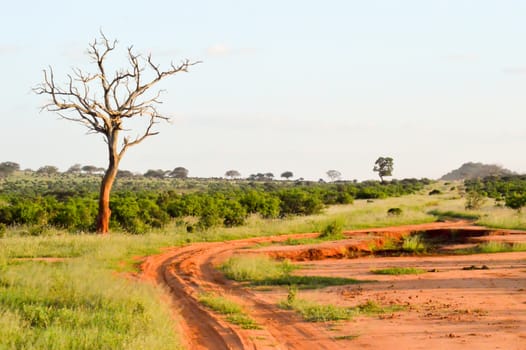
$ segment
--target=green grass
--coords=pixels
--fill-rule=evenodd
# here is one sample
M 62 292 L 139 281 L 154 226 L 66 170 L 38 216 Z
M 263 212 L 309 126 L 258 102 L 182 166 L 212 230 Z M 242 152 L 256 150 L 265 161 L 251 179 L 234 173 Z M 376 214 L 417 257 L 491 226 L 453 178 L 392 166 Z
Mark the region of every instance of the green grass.
M 322 229 L 321 233 L 318 238 L 322 240 L 338 240 L 346 238 L 343 234 L 343 227 L 344 223 L 342 219 L 341 218 L 339 219 L 335 219 L 330 222 Z
M 480 219 L 480 215 L 478 214 L 458 211 L 448 210 L 439 210 L 435 209 L 428 212 L 430 215 L 434 215 L 440 219 L 457 219 L 472 220 L 476 220 Z
M 326 223 L 321 230 L 321 233 L 317 237 L 309 238 L 300 238 L 294 239 L 290 238 L 280 244 L 287 245 L 294 245 L 317 244 L 322 242 L 340 240 L 347 238 L 343 233 L 343 227 L 344 223 L 342 218 L 337 218 Z
M 378 269 L 370 271 L 374 274 L 385 275 L 396 275 L 417 274 L 421 274 L 426 272 L 425 270 L 411 267 L 390 267 L 392 268 Z
M 281 243 L 278 244 L 282 245 L 298 245 L 317 244 L 328 240 L 324 240 L 317 237 L 315 238 L 289 238 Z
M 161 303 L 161 291 L 149 285 L 133 283 L 121 278 L 117 278 L 89 260 L 82 259 L 81 261 L 49 264 L 41 262 L 27 261 L 5 266 L 2 272 L 0 282 L 0 348 L 33 349 L 167 349 L 177 346 L 178 342 L 173 331 L 174 324 L 167 306 Z
M 348 334 L 350 335 L 346 335 L 338 336 L 334 337 L 335 340 L 352 340 L 356 339 L 361 335 L 353 334 Z
M 285 286 L 296 285 L 300 289 L 318 289 L 333 286 L 367 283 L 375 282 L 368 280 L 358 280 L 350 278 L 322 276 L 311 276 L 291 275 L 280 278 L 271 278 L 251 283 L 252 285 L 259 286 Z
M 245 281 L 256 282 L 272 279 L 278 279 L 288 275 L 296 268 L 291 262 L 287 260 L 280 262 L 273 260 L 265 255 L 242 255 L 231 257 L 220 266 L 220 270 L 224 273 L 227 278 L 241 282 Z
M 429 248 L 426 244 L 424 240 L 420 235 L 416 234 L 417 235 L 410 235 L 403 238 L 402 247 L 403 250 L 407 252 L 419 253 L 423 253 L 424 252 Z
M 199 296 L 198 301 L 202 304 L 215 311 L 223 315 L 238 314 L 242 313 L 242 308 L 236 303 L 222 296 L 216 294 L 210 293 L 204 293 Z
M 261 328 L 253 319 L 246 315 L 242 314 L 231 314 L 226 317 L 226 320 L 231 323 L 239 326 L 243 329 L 261 329 Z
M 301 289 L 312 289 L 323 288 L 329 286 L 353 284 L 370 282 L 372 281 L 362 281 L 348 278 L 321 276 L 310 276 L 292 275 L 291 272 L 298 268 L 287 260 L 280 262 L 273 260 L 265 255 L 244 255 L 232 257 L 220 266 L 220 270 L 224 273 L 227 278 L 242 282 L 248 282 L 253 286 L 286 286 L 295 285 Z
M 513 243 L 494 241 L 490 241 L 475 246 L 470 248 L 464 249 L 460 249 L 455 251 L 456 254 L 471 254 L 492 253 L 515 252 L 522 252 L 526 251 L 526 242 L 518 243 Z
M 46 230 L 45 236 L 31 237 L 29 227 L 9 227 L 0 239 L 0 348 L 15 349 L 151 349 L 178 348 L 178 342 L 173 332 L 175 325 L 167 305 L 155 301 L 161 300 L 163 292 L 158 288 L 118 277 L 115 271 L 136 271 L 137 260 L 133 257 L 157 253 L 161 247 L 174 246 L 195 242 L 214 241 L 292 233 L 320 232 L 332 221 L 341 220 L 344 229 L 361 229 L 433 222 L 437 218 L 427 212 L 431 210 L 464 213 L 465 200 L 451 193 L 429 197 L 427 188 L 422 193 L 398 198 L 379 199 L 371 203 L 358 199 L 351 205 L 330 206 L 320 215 L 293 217 L 282 219 L 264 219 L 256 215 L 250 216 L 244 226 L 232 228 L 216 228 L 202 232 L 186 233 L 184 227 L 173 223 L 162 229 L 157 229 L 147 234 L 134 236 L 117 233 L 104 237 L 93 235 L 73 235 L 54 229 Z M 498 208 L 488 201 L 481 209 L 468 213 L 480 216 L 476 224 L 494 227 L 526 230 L 526 215 L 507 208 Z M 324 277 L 304 277 L 292 275 L 290 269 L 286 275 L 268 275 L 259 279 L 260 283 L 297 284 L 299 288 L 324 286 L 340 282 Z M 33 258 L 37 257 L 60 257 L 68 259 L 61 263 L 49 263 L 14 260 L 18 258 Z M 398 206 L 404 212 L 399 216 L 387 216 L 387 209 Z M 511 246 L 511 250 L 522 250 L 521 246 Z M 352 283 L 351 279 L 341 283 Z
M 174 237 L 153 234 L 138 236 L 115 234 L 105 237 L 90 235 L 60 235 L 37 237 L 11 236 L 0 240 L 0 348 L 29 349 L 180 349 L 178 337 L 173 330 L 177 321 L 173 319 L 169 306 L 162 302 L 164 292 L 157 287 L 123 278 L 115 274 L 115 269 L 132 270 L 134 265 L 119 266 L 122 260 L 133 261 L 132 256 L 156 253 L 160 247 L 178 244 Z M 40 257 L 63 257 L 66 261 L 53 263 L 18 259 Z
M 239 326 L 244 329 L 260 329 L 260 326 L 244 312 L 243 308 L 233 301 L 223 296 L 212 293 L 204 293 L 199 296 L 198 301 L 205 306 L 218 313 L 227 316 L 226 320 L 231 323 Z
M 404 309 L 400 306 L 391 306 L 383 307 L 372 301 L 367 301 L 366 303 L 352 307 L 342 307 L 329 304 L 325 305 L 302 299 L 291 300 L 281 302 L 280 307 L 298 312 L 304 320 L 311 322 L 322 322 L 344 320 L 350 320 L 357 316 L 365 315 L 369 316 L 398 311 Z

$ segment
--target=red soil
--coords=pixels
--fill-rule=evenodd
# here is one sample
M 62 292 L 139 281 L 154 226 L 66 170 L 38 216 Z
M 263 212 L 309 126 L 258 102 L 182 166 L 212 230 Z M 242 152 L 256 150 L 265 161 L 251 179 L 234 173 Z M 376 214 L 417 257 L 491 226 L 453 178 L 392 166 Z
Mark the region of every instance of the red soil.
M 345 232 L 349 239 L 315 245 L 295 246 L 273 246 L 257 249 L 248 249 L 256 244 L 283 241 L 289 238 L 312 237 L 316 234 L 267 237 L 225 242 L 192 244 L 181 248 L 167 249 L 164 253 L 146 258 L 142 265 L 142 277 L 167 288 L 173 305 L 174 313 L 181 316 L 181 330 L 187 349 L 355 349 L 526 349 L 526 253 L 502 253 L 487 255 L 450 256 L 360 257 L 352 259 L 348 257 L 364 255 L 390 237 L 397 238 L 415 231 L 433 231 L 438 235 L 452 228 L 466 236 L 467 243 L 490 238 L 506 241 L 525 241 L 525 232 L 509 231 L 492 231 L 461 223 L 442 223 Z M 265 291 L 245 288 L 238 283 L 226 280 L 215 267 L 233 254 L 245 254 L 250 252 L 302 261 L 309 266 L 298 273 L 311 275 L 347 277 L 377 282 L 298 292 L 300 297 L 328 304 L 352 306 L 371 300 L 383 305 L 395 304 L 407 306 L 405 310 L 380 317 L 357 317 L 351 321 L 322 323 L 304 322 L 295 312 L 279 309 L 277 302 L 286 298 L 286 288 L 275 288 Z M 214 292 L 228 297 L 239 303 L 263 329 L 257 330 L 243 330 L 198 303 L 197 296 L 203 292 Z M 387 276 L 373 275 L 371 270 L 391 266 L 421 268 L 432 272 L 419 275 Z M 488 270 L 462 270 L 473 265 L 477 267 L 487 265 Z

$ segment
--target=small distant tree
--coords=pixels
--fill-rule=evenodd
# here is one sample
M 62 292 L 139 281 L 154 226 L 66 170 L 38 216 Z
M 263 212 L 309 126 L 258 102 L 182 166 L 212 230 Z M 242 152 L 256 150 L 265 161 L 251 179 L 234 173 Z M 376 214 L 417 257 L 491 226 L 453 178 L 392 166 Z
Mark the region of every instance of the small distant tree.
M 81 170 L 81 164 L 73 164 L 66 172 L 66 173 L 71 174 L 80 174 Z
M 190 66 L 199 63 L 186 60 L 178 65 L 172 64 L 165 69 L 156 64 L 150 55 L 145 56 L 135 53 L 132 46 L 128 47 L 126 56 L 128 64 L 126 69 L 110 69 L 107 58 L 116 50 L 117 40 L 109 40 L 101 31 L 101 38 L 93 41 L 88 48 L 87 53 L 95 68 L 91 73 L 75 68 L 67 76 L 66 83 L 62 85 L 57 84 L 52 67 L 44 71 L 43 82 L 34 89 L 35 93 L 49 97 L 49 101 L 42 108 L 56 113 L 66 120 L 76 122 L 87 128 L 88 132 L 102 135 L 107 146 L 108 164 L 101 182 L 99 197 L 99 206 L 96 226 L 98 233 L 108 233 L 111 213 L 110 206 L 110 193 L 117 174 L 119 165 L 124 155 L 129 148 L 142 142 L 147 138 L 158 134 L 154 127 L 158 122 L 170 120 L 158 111 L 157 106 L 161 103 L 160 98 L 161 91 L 152 91 L 154 87 L 167 78 L 182 72 L 187 72 Z M 130 129 L 127 125 L 132 119 L 136 126 L 142 122 L 142 128 L 138 127 L 139 132 Z
M 265 179 L 268 180 L 272 180 L 274 178 L 274 174 L 270 172 L 268 172 L 264 174 Z
M 293 177 L 293 172 L 289 171 L 286 171 L 281 174 L 281 177 L 287 179 L 287 180 Z
M 182 167 L 175 167 L 172 172 L 170 172 L 169 176 L 174 178 L 185 179 L 188 177 L 189 172 L 186 168 Z
M 144 173 L 144 177 L 153 178 L 163 178 L 171 171 L 166 171 L 161 169 L 153 170 L 155 169 L 150 169 Z
M 341 178 L 341 173 L 339 171 L 335 170 L 328 170 L 326 173 L 329 178 L 333 181 L 337 180 Z
M 225 172 L 225 177 L 233 179 L 241 176 L 240 172 L 236 170 L 229 170 Z
M 35 172 L 40 175 L 45 175 L 50 176 L 55 175 L 59 173 L 59 169 L 55 166 L 48 165 L 41 167 Z
M 526 204 L 526 193 L 512 192 L 505 197 L 505 205 L 510 208 L 513 209 L 517 210 L 518 213 L 521 213 L 522 209 Z
M 134 173 L 128 170 L 118 170 L 116 177 L 119 178 L 133 178 L 135 176 Z
M 475 190 L 471 190 L 466 194 L 465 199 L 465 209 L 468 210 L 477 210 L 481 208 L 484 204 L 486 202 L 486 198 L 485 193 L 481 193 L 480 191 Z
M 97 172 L 99 168 L 93 165 L 84 165 L 86 166 L 82 166 L 81 171 L 85 173 L 91 175 Z
M 387 176 L 392 176 L 393 168 L 393 159 L 390 157 L 379 157 L 376 161 L 374 166 L 373 171 L 378 172 L 378 174 L 380 178 L 382 183 L 384 183 L 384 177 Z
M 20 166 L 18 163 L 7 161 L 8 162 L 4 162 L 0 163 L 0 177 L 6 177 L 14 173 L 15 171 L 19 171 L 20 170 Z
M 246 179 L 253 181 L 267 181 L 272 180 L 274 176 L 273 174 L 269 172 L 270 173 L 262 173 L 252 174 Z

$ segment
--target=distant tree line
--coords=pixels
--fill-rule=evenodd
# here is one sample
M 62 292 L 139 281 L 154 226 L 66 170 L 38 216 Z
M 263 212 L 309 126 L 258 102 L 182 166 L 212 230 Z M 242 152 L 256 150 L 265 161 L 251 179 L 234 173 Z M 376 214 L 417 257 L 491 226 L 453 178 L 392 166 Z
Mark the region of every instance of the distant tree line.
M 398 181 L 394 180 L 384 184 L 377 181 L 334 183 L 322 183 L 299 181 L 267 182 L 248 181 L 232 182 L 227 180 L 219 181 L 192 181 L 193 188 L 187 187 L 183 190 L 175 188 L 173 183 L 158 182 L 154 180 L 142 181 L 129 179 L 125 186 L 116 188 L 110 203 L 112 214 L 110 225 L 112 229 L 127 231 L 131 233 L 142 233 L 154 228 L 159 228 L 174 220 L 187 227 L 187 231 L 204 230 L 216 226 L 236 226 L 244 224 L 249 215 L 259 215 L 265 218 L 276 218 L 294 215 L 309 215 L 319 213 L 326 205 L 351 203 L 356 199 L 383 198 L 408 194 L 422 189 L 424 185 L 429 184 L 429 180 L 406 179 Z M 44 180 L 40 181 L 26 180 L 16 183 L 7 182 L 3 184 L 0 199 L 0 223 L 6 225 L 17 225 L 52 226 L 67 229 L 73 232 L 93 232 L 97 208 L 97 181 L 74 179 Z M 154 188 L 155 183 L 166 187 Z
M 465 180 L 464 182 L 467 194 L 475 193 L 495 199 L 498 204 L 502 203 L 506 206 L 520 212 L 525 205 L 526 207 L 526 175 L 508 175 L 506 176 L 490 176 L 480 179 Z

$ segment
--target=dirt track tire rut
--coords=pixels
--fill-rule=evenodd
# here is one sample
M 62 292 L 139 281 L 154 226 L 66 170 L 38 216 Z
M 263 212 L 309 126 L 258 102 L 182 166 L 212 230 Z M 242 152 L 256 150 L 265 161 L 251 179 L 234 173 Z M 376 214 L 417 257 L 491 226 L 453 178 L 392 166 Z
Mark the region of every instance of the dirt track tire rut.
M 199 243 L 168 250 L 161 254 L 146 258 L 142 265 L 143 277 L 167 288 L 175 308 L 175 313 L 182 316 L 181 325 L 184 343 L 188 349 L 206 349 L 210 350 L 235 349 L 251 349 L 264 350 L 271 349 L 314 350 L 323 349 L 327 350 L 340 349 L 342 344 L 335 341 L 324 327 L 301 320 L 299 316 L 291 311 L 281 309 L 275 304 L 264 300 L 255 293 L 237 283 L 226 279 L 215 267 L 237 251 L 260 242 L 270 242 L 276 240 L 284 240 L 292 236 L 266 237 L 225 242 Z M 263 329 L 259 330 L 244 330 L 237 326 L 229 324 L 220 316 L 202 306 L 198 301 L 199 294 L 208 291 L 228 296 L 242 305 L 249 314 Z M 398 234 L 431 226 L 431 224 L 399 227 L 394 232 Z M 433 227 L 459 227 L 463 223 L 433 224 Z M 348 234 L 348 238 L 364 233 L 357 231 Z M 381 229 L 378 233 L 387 234 L 385 229 Z

